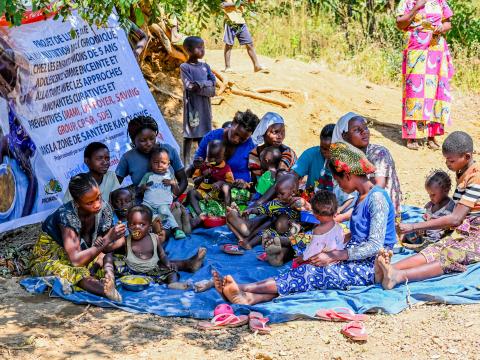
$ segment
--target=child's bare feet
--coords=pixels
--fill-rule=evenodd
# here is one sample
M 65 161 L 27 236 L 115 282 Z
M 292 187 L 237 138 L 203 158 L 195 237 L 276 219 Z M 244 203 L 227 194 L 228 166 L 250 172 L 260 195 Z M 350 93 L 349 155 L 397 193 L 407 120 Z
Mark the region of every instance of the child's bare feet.
M 388 251 L 382 248 L 379 252 L 375 261 L 375 269 L 374 267 L 375 273 L 375 283 L 382 283 L 383 279 L 383 272 L 380 266 L 379 261 L 381 257 L 386 265 L 391 263 L 391 259 L 393 255 L 393 251 L 390 250 Z
M 241 291 L 237 284 L 231 275 L 226 275 L 223 280 L 223 294 L 226 299 L 232 303 L 237 304 L 243 304 L 248 305 L 249 303 L 245 292 Z
M 223 279 L 217 271 L 213 270 L 212 273 L 213 278 L 214 286 L 218 293 L 226 300 L 226 299 L 223 292 L 223 284 L 224 280 Z
M 187 290 L 191 288 L 191 283 L 187 282 L 172 282 L 167 285 L 168 288 L 174 290 Z
M 382 256 L 378 258 L 378 264 L 383 276 L 382 281 L 382 286 L 385 290 L 389 290 L 394 288 L 400 281 L 401 283 L 400 274 L 398 270 L 397 270 L 389 263 L 388 256 Z
M 189 261 L 190 271 L 193 273 L 200 269 L 203 264 L 203 262 L 207 252 L 207 249 L 201 246 L 198 250 L 197 254 L 190 258 Z
M 214 282 L 213 277 L 212 279 L 204 280 L 199 281 L 194 283 L 194 291 L 197 292 L 197 293 L 206 291 L 213 287 L 214 287 Z
M 281 243 L 280 238 L 276 237 L 272 238 L 274 239 L 269 239 L 264 242 L 265 251 L 267 255 L 267 259 L 270 265 L 275 266 L 279 266 L 283 265 L 283 255 Z
M 110 276 L 107 275 L 104 280 L 104 290 L 105 296 L 109 299 L 113 301 L 119 302 L 123 301 L 121 296 L 117 290 L 115 285 L 115 281 L 114 277 Z

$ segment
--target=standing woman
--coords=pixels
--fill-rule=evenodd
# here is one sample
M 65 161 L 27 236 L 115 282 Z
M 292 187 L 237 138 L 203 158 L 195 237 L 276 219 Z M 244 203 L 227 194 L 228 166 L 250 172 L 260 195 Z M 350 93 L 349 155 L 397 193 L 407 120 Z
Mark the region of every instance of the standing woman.
M 397 27 L 405 33 L 405 47 L 403 51 L 403 62 L 402 66 L 403 80 L 402 136 L 406 141 L 408 149 L 419 150 L 419 140 L 427 139 L 427 146 L 434 150 L 440 149 L 435 137 L 443 135 L 445 122 L 449 123 L 451 98 L 450 91 L 450 81 L 454 73 L 452 60 L 447 43 L 443 35 L 452 28 L 450 20 L 453 14 L 446 0 L 401 0 L 397 10 Z

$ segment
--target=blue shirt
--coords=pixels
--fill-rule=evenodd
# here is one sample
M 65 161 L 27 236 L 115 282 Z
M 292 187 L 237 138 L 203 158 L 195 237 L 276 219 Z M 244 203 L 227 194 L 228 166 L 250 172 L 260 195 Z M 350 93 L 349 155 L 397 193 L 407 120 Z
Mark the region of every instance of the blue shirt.
M 133 185 L 138 186 L 144 175 L 150 171 L 150 154 L 145 154 L 134 148 L 134 149 L 127 151 L 121 158 L 116 170 L 117 175 L 124 178 L 130 175 Z M 167 150 L 169 154 L 171 167 L 175 173 L 176 172 L 183 169 L 184 166 L 177 151 L 170 145 L 166 143 L 157 144 L 159 147 Z
M 298 159 L 292 169 L 300 178 L 307 176 L 306 187 L 315 187 L 318 181 L 324 172 L 325 166 L 325 159 L 321 153 L 320 146 L 315 146 L 304 151 Z
M 241 179 L 247 182 L 251 182 L 251 175 L 248 166 L 248 161 L 249 153 L 256 147 L 250 137 L 246 142 L 239 144 L 230 158 L 225 160 L 230 167 L 233 173 L 235 180 Z M 215 140 L 223 140 L 224 133 L 224 129 L 215 129 L 206 134 L 201 141 L 194 157 L 200 157 L 206 160 L 206 151 L 209 142 Z

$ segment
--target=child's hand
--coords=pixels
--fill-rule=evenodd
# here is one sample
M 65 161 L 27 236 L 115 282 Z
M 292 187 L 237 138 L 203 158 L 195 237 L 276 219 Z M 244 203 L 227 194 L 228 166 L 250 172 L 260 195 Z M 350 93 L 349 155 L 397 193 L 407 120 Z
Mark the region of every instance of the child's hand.
M 212 188 L 216 190 L 220 190 L 224 184 L 224 182 L 222 181 L 219 181 L 215 182 L 212 186 Z
M 93 246 L 99 249 L 103 249 L 105 245 L 105 242 L 103 238 L 101 237 L 97 237 L 93 244 Z
M 199 89 L 200 91 L 200 87 L 199 84 L 195 82 L 192 82 L 188 85 L 187 90 L 194 92 L 198 91 Z
M 245 189 L 249 188 L 250 185 L 246 181 L 241 179 L 238 179 L 234 181 L 233 186 L 240 189 Z
M 162 181 L 163 185 L 167 186 L 171 186 L 175 185 L 175 180 L 171 179 L 165 179 Z
M 173 271 L 178 272 L 178 266 L 176 264 L 168 262 L 166 265 L 167 267 L 168 268 Z
M 429 221 L 431 218 L 432 217 L 428 214 L 426 212 L 423 216 L 423 218 L 425 221 Z

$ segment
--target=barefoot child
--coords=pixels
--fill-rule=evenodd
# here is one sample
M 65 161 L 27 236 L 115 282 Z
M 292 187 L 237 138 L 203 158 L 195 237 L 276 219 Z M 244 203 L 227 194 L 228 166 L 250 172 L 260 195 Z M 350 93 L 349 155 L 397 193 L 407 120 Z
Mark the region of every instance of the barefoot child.
M 260 64 L 255 51 L 252 38 L 247 26 L 244 16 L 244 8 L 242 4 L 246 1 L 240 1 L 240 5 L 238 8 L 237 5 L 238 1 L 226 1 L 220 4 L 225 15 L 224 36 L 223 40 L 225 44 L 224 54 L 225 60 L 225 72 L 232 72 L 230 62 L 231 54 L 236 37 L 240 44 L 246 46 L 248 54 L 251 59 L 254 66 L 254 72 L 268 72 L 268 69 Z M 248 0 L 249 3 L 253 3 L 256 0 Z
M 425 188 L 430 197 L 430 201 L 425 206 L 426 213 L 424 215 L 424 220 L 426 221 L 448 215 L 452 213 L 456 203 L 448 196 L 452 186 L 450 176 L 445 172 L 437 169 L 426 178 Z M 427 230 L 422 232 L 407 234 L 408 243 L 403 245 L 406 247 L 418 251 L 433 243 L 437 242 L 446 235 L 452 232 L 448 229 L 436 229 L 434 230 Z
M 225 161 L 225 147 L 221 140 L 212 140 L 207 147 L 207 157 L 205 162 L 194 172 L 193 177 L 195 188 L 188 193 L 187 198 L 189 203 L 194 210 L 197 216 L 203 215 L 199 202 L 206 199 L 223 200 L 226 206 L 230 206 L 231 197 L 230 196 L 230 187 L 234 181 L 233 174 L 230 167 Z
M 419 281 L 439 276 L 448 273 L 465 271 L 467 266 L 480 261 L 480 166 L 473 160 L 473 140 L 467 133 L 460 131 L 454 131 L 446 138 L 442 146 L 442 151 L 448 168 L 456 173 L 457 187 L 453 196 L 456 205 L 451 214 L 423 222 L 412 224 L 400 224 L 401 233 L 409 233 L 415 231 L 456 228 L 453 235 L 428 246 L 418 254 L 402 260 L 394 264 L 390 264 L 390 253 L 384 252 L 379 255 L 376 262 L 376 282 L 381 283 L 383 288 L 387 290 L 407 281 Z
M 205 248 L 199 248 L 198 253 L 194 256 L 186 260 L 170 261 L 167 257 L 163 248 L 156 234 L 151 233 L 152 217 L 152 212 L 147 206 L 139 205 L 131 208 L 128 212 L 128 226 L 130 233 L 126 240 L 126 255 L 124 259 L 125 266 L 118 266 L 117 270 L 121 275 L 134 274 L 142 274 L 150 276 L 158 283 L 170 283 L 178 281 L 179 278 L 178 271 L 195 272 L 202 266 L 203 260 L 206 254 Z
M 164 229 L 171 231 L 175 239 L 183 239 L 187 236 L 179 227 L 170 209 L 173 201 L 174 195 L 179 196 L 179 189 L 173 174 L 170 172 L 170 158 L 167 150 L 161 148 L 157 148 L 152 151 L 150 160 L 151 172 L 146 173 L 139 184 L 138 192 L 144 194 L 143 203 L 151 209 L 155 217 L 160 217 Z
M 212 130 L 212 120 L 211 97 L 215 96 L 215 87 L 216 79 L 208 64 L 198 61 L 205 56 L 205 48 L 203 39 L 195 36 L 185 38 L 184 47 L 189 56 L 188 61 L 180 65 L 181 76 L 184 87 L 184 91 L 183 95 L 184 101 L 184 118 L 183 123 L 184 137 L 183 156 L 185 164 L 190 164 L 192 142 L 198 143 L 208 132 Z
M 105 144 L 98 142 L 92 142 L 85 147 L 84 154 L 84 163 L 88 168 L 89 172 L 94 178 L 99 186 L 100 191 L 102 195 L 102 199 L 106 202 L 109 202 L 110 193 L 120 187 L 118 180 L 114 172 L 108 170 L 110 166 L 110 154 L 108 148 Z M 64 203 L 71 201 L 72 197 L 68 189 L 64 198 Z

